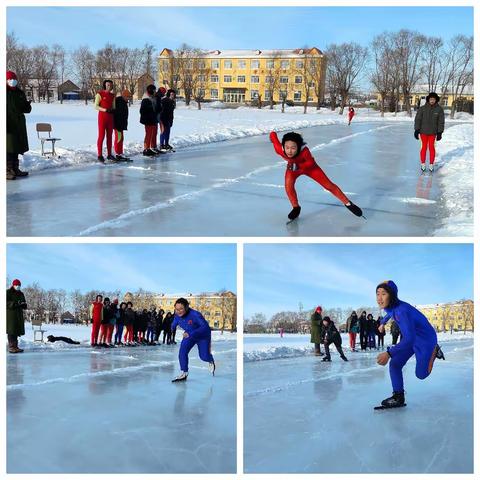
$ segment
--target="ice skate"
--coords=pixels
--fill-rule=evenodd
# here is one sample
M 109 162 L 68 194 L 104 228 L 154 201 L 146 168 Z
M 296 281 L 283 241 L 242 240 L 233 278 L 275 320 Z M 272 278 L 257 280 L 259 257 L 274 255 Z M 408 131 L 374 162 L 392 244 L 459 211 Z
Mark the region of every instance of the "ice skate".
M 326 356 L 322 359 L 322 362 L 331 362 L 331 358 Z
M 293 220 L 297 218 L 300 215 L 301 207 L 299 206 L 295 207 L 293 207 L 293 208 L 289 214 L 288 213 L 288 218 L 291 220 Z
M 97 157 L 98 162 L 103 163 L 105 163 L 105 157 L 104 159 L 103 155 L 101 155 Z
M 445 360 L 445 357 L 443 351 L 442 351 L 440 346 L 437 344 L 435 347 L 430 360 L 429 365 L 429 370 L 428 368 L 429 373 L 431 372 L 433 368 L 434 362 L 436 359 L 440 359 Z
M 392 396 L 382 401 L 380 406 L 376 407 L 373 407 L 377 410 L 384 409 L 398 408 L 406 406 L 404 394 L 403 390 L 402 392 L 393 392 Z
M 212 374 L 213 377 L 215 374 L 216 366 L 214 361 L 210 362 L 209 363 L 209 370 Z
M 363 216 L 363 212 L 361 208 L 351 202 L 348 203 L 350 204 L 345 204 L 345 207 L 351 211 L 352 213 L 358 217 L 359 217 Z
M 429 171 L 432 173 L 434 170 L 434 166 L 435 165 L 431 164 L 429 166 Z
M 348 362 L 348 360 L 346 356 L 345 355 L 341 355 L 341 359 L 347 362 Z
M 188 372 L 185 372 L 181 371 L 179 375 L 172 380 L 172 383 L 185 381 L 187 380 Z
M 426 167 L 424 163 L 422 163 L 421 166 L 421 171 L 424 172 L 426 171 Z

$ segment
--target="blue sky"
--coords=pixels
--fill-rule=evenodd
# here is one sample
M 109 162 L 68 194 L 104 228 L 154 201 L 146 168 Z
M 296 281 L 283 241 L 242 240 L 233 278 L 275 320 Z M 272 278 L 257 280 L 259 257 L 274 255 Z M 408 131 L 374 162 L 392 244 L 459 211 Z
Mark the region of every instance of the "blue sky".
M 91 289 L 108 290 L 134 291 L 140 288 L 157 292 L 170 293 L 217 291 L 223 288 L 236 292 L 236 246 L 231 244 L 50 244 L 10 244 L 7 248 L 7 274 L 11 280 L 18 277 L 24 286 L 37 281 L 43 288 L 62 288 L 68 291 L 79 289 L 84 292 Z
M 245 244 L 244 283 L 244 316 L 248 318 L 255 313 L 263 313 L 268 317 L 281 310 L 297 310 L 300 301 L 306 311 L 319 304 L 325 307 L 352 307 L 376 305 L 375 288 L 383 280 L 390 279 L 395 281 L 399 289 L 399 298 L 411 304 L 441 303 L 466 298 L 473 299 L 473 245 L 458 244 L 306 244 Z
M 7 7 L 7 32 L 14 31 L 20 41 L 28 45 L 61 43 L 67 50 L 86 44 L 93 49 L 101 48 L 108 41 L 120 46 L 141 47 L 148 42 L 160 49 L 164 47 L 176 48 L 184 42 L 203 49 L 219 49 L 293 48 L 307 46 L 316 46 L 323 50 L 329 43 L 339 43 L 353 41 L 366 45 L 372 40 L 373 36 L 385 30 L 413 29 L 427 35 L 441 36 L 446 40 L 459 33 L 473 36 L 473 7 L 467 7 L 238 7 L 107 7 Z

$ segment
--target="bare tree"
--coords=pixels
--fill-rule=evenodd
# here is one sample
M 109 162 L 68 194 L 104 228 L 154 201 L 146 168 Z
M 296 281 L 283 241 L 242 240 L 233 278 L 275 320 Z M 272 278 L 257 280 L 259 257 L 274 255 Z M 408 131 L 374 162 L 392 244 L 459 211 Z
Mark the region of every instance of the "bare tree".
M 339 114 L 343 114 L 344 109 L 348 102 L 350 92 L 365 66 L 368 56 L 368 49 L 353 42 L 338 45 L 332 44 L 327 47 L 326 53 L 328 65 L 327 66 L 327 76 L 329 83 L 329 89 L 332 85 L 335 93 L 339 95 L 341 99 L 340 109 Z
M 268 94 L 268 100 L 270 105 L 270 109 L 273 109 L 274 103 L 274 96 L 277 91 L 279 97 L 282 102 L 282 112 L 284 112 L 284 104 L 286 100 L 286 94 L 283 98 L 281 91 L 285 91 L 280 89 L 281 86 L 286 85 L 280 83 L 281 74 L 282 72 L 280 60 L 281 58 L 281 53 L 279 51 L 275 51 L 272 53 L 272 57 L 266 60 L 265 77 L 265 93 Z
M 421 58 L 424 66 L 424 70 L 429 92 L 432 92 L 436 91 L 439 84 L 442 72 L 443 40 L 438 37 L 427 37 L 425 40 L 425 44 L 421 54 Z
M 18 84 L 21 89 L 26 90 L 29 88 L 29 84 L 34 74 L 34 57 L 33 50 L 19 43 L 14 33 L 12 33 L 7 35 L 6 48 L 6 56 L 7 68 L 15 72 L 18 79 Z M 33 92 L 33 87 L 30 87 L 30 91 Z
M 143 69 L 144 65 L 143 51 L 137 48 L 135 49 L 127 49 L 125 61 L 125 86 L 130 92 L 133 97 L 136 92 L 137 82 L 138 78 L 144 73 Z
M 72 62 L 74 71 L 81 86 L 82 94 L 87 105 L 89 94 L 95 96 L 96 91 L 94 79 L 95 73 L 95 55 L 90 50 L 88 46 L 81 46 L 72 53 Z
M 380 96 L 380 106 L 381 116 L 384 117 L 386 99 L 388 94 L 391 89 L 392 81 L 394 74 L 394 62 L 392 62 L 392 48 L 389 39 L 391 38 L 388 33 L 384 33 L 373 38 L 371 46 L 373 57 L 373 69 L 370 76 L 371 82 Z
M 309 68 L 311 80 L 313 86 L 313 90 L 317 98 L 317 104 L 316 109 L 320 111 L 321 104 L 324 100 L 325 95 L 325 91 L 326 73 L 327 65 L 326 56 L 314 56 L 312 55 L 309 60 Z
M 311 53 L 311 49 L 309 47 L 305 47 L 300 50 L 301 58 L 295 60 L 296 64 L 294 70 L 296 74 L 295 77 L 295 85 L 301 85 L 301 90 L 303 94 L 304 98 L 304 103 L 303 105 L 304 109 L 303 113 L 306 114 L 311 91 L 313 90 L 313 80 L 311 62 L 312 57 Z M 300 84 L 296 82 L 300 80 Z

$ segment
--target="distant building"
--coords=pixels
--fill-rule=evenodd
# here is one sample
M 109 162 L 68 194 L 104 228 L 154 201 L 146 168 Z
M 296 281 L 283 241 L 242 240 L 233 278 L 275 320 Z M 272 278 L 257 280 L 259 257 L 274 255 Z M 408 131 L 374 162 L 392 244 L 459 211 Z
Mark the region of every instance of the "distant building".
M 428 319 L 431 324 L 435 327 L 437 331 L 461 331 L 466 330 L 473 331 L 474 327 L 474 303 L 471 299 L 458 302 L 441 304 L 421 305 L 417 305 L 416 308 L 422 312 Z
M 79 100 L 81 97 L 81 89 L 75 84 L 72 81 L 68 80 L 58 86 L 57 89 L 58 100 Z
M 60 318 L 60 323 L 65 324 L 72 324 L 77 323 L 77 321 L 73 314 L 72 314 L 68 311 L 64 313 L 63 313 Z

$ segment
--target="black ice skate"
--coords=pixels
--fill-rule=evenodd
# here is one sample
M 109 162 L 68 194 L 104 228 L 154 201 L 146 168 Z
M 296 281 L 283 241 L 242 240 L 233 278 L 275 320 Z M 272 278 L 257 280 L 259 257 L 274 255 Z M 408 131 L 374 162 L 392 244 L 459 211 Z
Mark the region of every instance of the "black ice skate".
M 295 207 L 294 207 L 288 215 L 288 217 L 290 220 L 294 220 L 295 219 L 300 215 L 301 207 L 299 206 Z
M 210 362 L 209 363 L 209 370 L 212 374 L 213 377 L 215 374 L 216 366 L 214 361 Z
M 346 204 L 345 207 L 351 211 L 352 213 L 358 217 L 359 217 L 363 216 L 363 212 L 361 208 L 351 202 L 348 203 L 350 204 Z
M 322 362 L 331 362 L 331 358 L 326 356 L 322 359 Z
M 348 360 L 346 356 L 345 355 L 341 355 L 341 359 L 347 362 L 348 362 Z
M 382 401 L 380 406 L 374 407 L 375 410 L 379 410 L 396 408 L 405 407 L 406 405 L 405 401 L 404 392 L 403 391 L 401 392 L 393 392 L 392 396 Z

